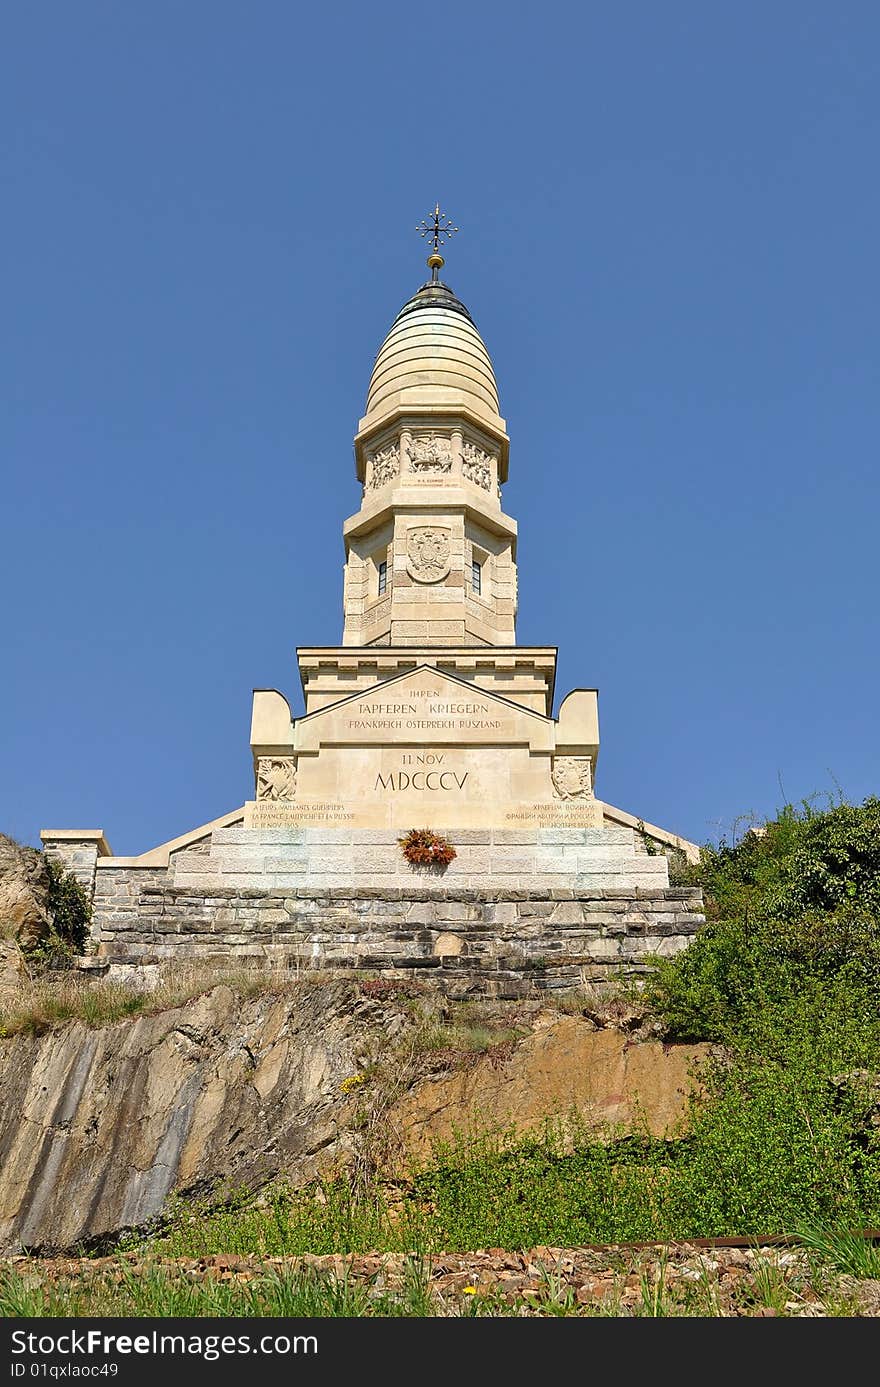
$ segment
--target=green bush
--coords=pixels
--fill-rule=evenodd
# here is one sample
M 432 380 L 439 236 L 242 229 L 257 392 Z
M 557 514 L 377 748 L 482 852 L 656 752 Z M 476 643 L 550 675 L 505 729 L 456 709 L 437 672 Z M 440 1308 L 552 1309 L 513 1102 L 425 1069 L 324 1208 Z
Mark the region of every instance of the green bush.
M 841 803 L 821 812 L 806 801 L 799 809 L 788 804 L 775 818 L 759 828 L 747 831 L 737 844 L 703 848 L 699 865 L 691 868 L 691 881 L 702 884 L 712 916 L 722 918 L 758 914 L 766 918 L 789 919 L 806 910 L 827 911 L 854 900 L 871 913 L 880 913 L 880 798 L 870 796 L 859 806 Z
M 861 807 L 841 804 L 821 813 L 806 804 L 800 812 L 789 806 L 759 833 L 749 832 L 737 845 L 705 849 L 693 877 L 702 883 L 706 897 L 708 923 L 682 955 L 657 962 L 657 973 L 646 995 L 665 1022 L 669 1038 L 684 1040 L 731 1040 L 749 1026 L 754 1013 L 794 997 L 811 982 L 841 983 L 880 1005 L 880 800 L 870 797 Z
M 74 953 L 82 953 L 88 940 L 92 914 L 91 907 L 83 887 L 73 875 L 65 872 L 60 863 L 47 858 L 47 866 L 50 880 L 48 906 L 52 920 L 54 933 L 62 943 Z
M 669 1193 L 669 1222 L 680 1234 L 791 1232 L 806 1223 L 849 1228 L 876 1226 L 880 1213 L 880 1133 L 865 1120 L 872 1102 L 871 1070 L 880 1063 L 880 1022 L 872 998 L 842 974 L 833 979 L 811 978 L 797 992 L 780 999 L 753 1000 L 740 1020 L 740 1033 L 734 1045 L 700 1070 L 701 1090 L 691 1101 L 686 1137 L 676 1148 L 674 1167 L 677 1176 Z
M 813 912 L 791 920 L 737 918 L 709 922 L 683 953 L 672 959 L 656 960 L 657 973 L 646 989 L 646 1000 L 663 1018 L 668 1038 L 680 1041 L 733 1041 L 750 1028 L 757 1014 L 793 999 L 814 983 L 838 984 L 855 998 L 860 996 L 876 1011 L 880 1006 L 880 920 L 852 905 L 824 915 Z
M 25 959 L 37 976 L 48 970 L 69 968 L 75 956 L 84 951 L 89 935 L 91 920 L 91 907 L 84 889 L 73 875 L 65 871 L 59 862 L 46 858 L 48 878 L 47 908 L 50 924 L 48 931 L 36 944 L 22 949 Z

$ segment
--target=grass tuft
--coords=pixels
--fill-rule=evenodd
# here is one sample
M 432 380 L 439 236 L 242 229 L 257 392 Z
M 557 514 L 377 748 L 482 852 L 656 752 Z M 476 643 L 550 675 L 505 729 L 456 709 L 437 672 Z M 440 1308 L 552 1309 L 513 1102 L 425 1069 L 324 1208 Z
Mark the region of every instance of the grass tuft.
M 880 1248 L 871 1240 L 850 1231 L 816 1228 L 803 1228 L 799 1234 L 801 1245 L 837 1271 L 858 1279 L 869 1280 L 880 1280 Z
M 318 973 L 305 974 L 286 970 L 206 965 L 178 966 L 159 976 L 155 986 L 146 988 L 107 979 L 90 979 L 76 972 L 53 973 L 25 980 L 17 997 L 0 1005 L 0 1038 L 20 1034 L 40 1034 L 72 1021 L 78 1021 L 95 1028 L 139 1015 L 152 1015 L 188 1002 L 218 986 L 228 986 L 242 998 L 293 991 L 304 982 L 320 981 Z

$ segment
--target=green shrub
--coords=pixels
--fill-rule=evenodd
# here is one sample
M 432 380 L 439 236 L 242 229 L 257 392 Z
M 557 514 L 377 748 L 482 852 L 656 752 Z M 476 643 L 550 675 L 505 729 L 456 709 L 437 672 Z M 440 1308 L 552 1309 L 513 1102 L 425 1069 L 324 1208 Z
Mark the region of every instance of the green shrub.
M 48 878 L 47 907 L 49 927 L 45 935 L 33 944 L 21 945 L 23 956 L 33 974 L 38 977 L 49 970 L 66 969 L 70 967 L 75 956 L 83 952 L 89 936 L 92 912 L 86 892 L 75 877 L 65 871 L 60 863 L 50 858 L 45 859 Z
M 670 1038 L 684 1040 L 731 1040 L 758 1010 L 783 1002 L 814 981 L 834 983 L 837 979 L 880 1005 L 880 800 L 871 797 L 861 807 L 841 804 L 821 813 L 806 805 L 799 812 L 789 806 L 759 833 L 749 832 L 737 845 L 705 849 L 694 877 L 702 882 L 706 898 L 708 923 L 682 955 L 657 962 L 657 974 L 647 990 L 648 1000 L 665 1021 Z
M 789 805 L 762 827 L 748 831 L 735 845 L 703 848 L 700 865 L 691 869 L 692 879 L 703 886 L 712 915 L 717 918 L 758 914 L 766 918 L 789 919 L 806 910 L 827 911 L 854 900 L 871 913 L 880 914 L 880 799 L 871 796 L 858 806 L 842 802 L 822 812 L 806 802 L 799 808 Z
M 880 1008 L 880 919 L 867 914 L 854 905 L 824 915 L 811 913 L 789 920 L 736 918 L 709 922 L 697 935 L 688 949 L 674 958 L 656 960 L 656 974 L 646 989 L 646 1000 L 663 1017 L 668 1038 L 682 1041 L 731 1041 L 749 1027 L 755 1014 L 795 997 L 813 983 L 838 984 L 855 995 L 863 993 L 875 1010 Z
M 864 1120 L 871 1098 L 871 1070 L 880 1063 L 880 1022 L 872 999 L 841 975 L 832 982 L 814 977 L 787 998 L 751 1004 L 740 1021 L 740 1034 L 733 1048 L 700 1069 L 701 1090 L 691 1101 L 686 1126 L 688 1134 L 675 1150 L 675 1179 L 669 1193 L 669 1222 L 683 1235 L 703 1233 L 762 1233 L 790 1231 L 805 1223 L 852 1227 L 876 1226 L 880 1215 L 880 1133 Z M 852 1082 L 841 1083 L 841 1074 L 853 1075 Z
M 48 907 L 52 920 L 54 933 L 60 941 L 75 953 L 82 953 L 88 940 L 92 914 L 91 906 L 85 891 L 79 882 L 72 874 L 65 872 L 60 863 L 47 858 L 49 881 Z

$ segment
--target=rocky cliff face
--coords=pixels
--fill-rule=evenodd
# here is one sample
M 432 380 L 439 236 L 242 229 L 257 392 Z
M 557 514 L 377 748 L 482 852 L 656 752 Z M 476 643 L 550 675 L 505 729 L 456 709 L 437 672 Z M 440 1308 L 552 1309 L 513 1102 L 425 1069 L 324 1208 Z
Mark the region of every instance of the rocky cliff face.
M 0 936 L 14 940 L 23 948 L 32 947 L 44 938 L 50 926 L 49 897 L 50 881 L 46 858 L 41 852 L 18 843 L 7 835 L 0 833 Z
M 307 1175 L 309 1158 L 339 1141 L 336 1114 L 345 1097 L 339 1085 L 355 1072 L 370 1043 L 373 1023 L 384 1021 L 384 1008 L 355 995 L 352 986 L 341 984 L 323 988 L 305 988 L 297 996 L 240 998 L 225 986 L 176 1009 L 94 1030 L 77 1023 L 38 1037 L 14 1037 L 0 1045 L 0 1080 L 3 1097 L 0 1121 L 0 1240 L 3 1246 L 64 1246 L 146 1223 L 159 1214 L 172 1190 L 206 1190 L 221 1182 L 255 1188 L 283 1169 Z
M 366 998 L 356 982 L 329 982 L 243 999 L 224 985 L 178 1008 L 93 1030 L 77 1022 L 38 1036 L 14 1036 L 0 1042 L 0 1248 L 62 1249 L 147 1224 L 161 1214 L 172 1193 L 197 1194 L 230 1187 L 256 1190 L 280 1173 L 302 1182 L 350 1157 L 361 1139 L 352 1122 L 371 1085 L 345 1083 L 406 1036 L 413 1015 L 394 1001 Z M 396 1101 L 392 1117 L 407 1146 L 420 1151 L 478 1115 L 527 1127 L 551 1113 L 577 1108 L 592 1122 L 629 1121 L 637 1105 L 657 1133 L 679 1117 L 688 1085 L 687 1065 L 702 1049 L 631 1043 L 619 1031 L 602 1031 L 585 1018 L 536 1012 L 527 1035 L 504 1056 L 489 1055 L 467 1070 L 418 1078 Z
M 0 833 L 0 1000 L 13 998 L 21 986 L 22 950 L 36 946 L 47 936 L 50 926 L 49 897 L 50 884 L 48 867 L 44 855 L 36 850 L 19 844 L 5 834 Z

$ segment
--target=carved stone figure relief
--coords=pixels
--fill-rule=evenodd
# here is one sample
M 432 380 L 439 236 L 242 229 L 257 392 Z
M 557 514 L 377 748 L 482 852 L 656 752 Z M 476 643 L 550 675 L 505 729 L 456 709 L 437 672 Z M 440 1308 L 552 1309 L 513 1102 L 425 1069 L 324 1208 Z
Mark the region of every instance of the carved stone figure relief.
M 399 473 L 399 450 L 397 445 L 389 445 L 369 457 L 369 466 L 367 484 L 367 489 L 374 489 L 386 483 Z
M 450 570 L 451 552 L 450 531 L 441 526 L 411 528 L 407 537 L 407 571 L 414 580 L 425 583 L 435 583 L 446 577 Z
M 433 433 L 415 436 L 407 447 L 410 468 L 411 472 L 428 475 L 450 473 L 452 465 L 452 446 L 450 438 L 438 437 Z
M 551 778 L 556 797 L 563 800 L 582 799 L 593 799 L 591 768 L 591 761 L 589 757 L 556 756 L 552 759 Z
M 268 801 L 289 801 L 295 797 L 296 785 L 296 758 L 283 758 L 259 757 L 257 768 L 257 800 Z
M 470 441 L 465 441 L 462 448 L 462 473 L 464 477 L 487 491 L 491 490 L 491 471 L 492 457 Z

